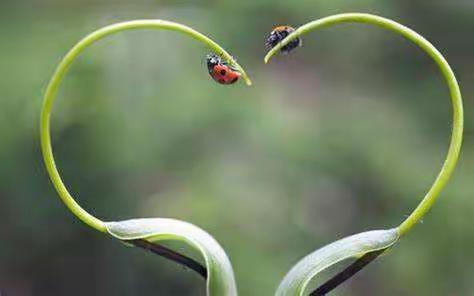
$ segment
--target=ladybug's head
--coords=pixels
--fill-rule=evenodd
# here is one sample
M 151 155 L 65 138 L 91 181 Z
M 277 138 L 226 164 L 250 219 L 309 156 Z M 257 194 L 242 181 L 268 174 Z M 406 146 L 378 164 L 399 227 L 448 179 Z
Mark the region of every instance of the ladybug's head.
M 209 71 L 212 71 L 216 65 L 219 65 L 224 64 L 221 58 L 215 54 L 211 53 L 206 56 L 206 60 L 207 66 Z

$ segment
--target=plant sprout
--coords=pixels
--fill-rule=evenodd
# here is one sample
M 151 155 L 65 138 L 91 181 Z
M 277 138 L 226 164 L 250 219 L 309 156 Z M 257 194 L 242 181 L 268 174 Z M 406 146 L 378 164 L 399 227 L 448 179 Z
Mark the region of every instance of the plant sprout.
M 50 131 L 50 118 L 54 102 L 61 83 L 68 70 L 77 57 L 90 45 L 112 34 L 127 30 L 146 29 L 168 30 L 182 33 L 201 42 L 239 72 L 247 85 L 251 85 L 251 81 L 241 66 L 223 48 L 206 36 L 185 25 L 161 20 L 138 20 L 114 24 L 95 31 L 77 43 L 66 55 L 59 64 L 50 81 L 46 90 L 41 116 L 41 146 L 45 164 L 53 184 L 61 199 L 70 211 L 84 223 L 100 232 L 107 234 L 129 245 L 145 249 L 190 268 L 207 280 L 207 295 L 237 295 L 237 289 L 231 264 L 224 250 L 212 236 L 195 225 L 179 220 L 159 218 L 149 218 L 110 222 L 103 221 L 89 213 L 77 203 L 62 180 L 54 159 Z M 363 268 L 397 243 L 401 237 L 411 230 L 432 207 L 453 172 L 460 152 L 463 129 L 463 112 L 461 94 L 454 74 L 446 60 L 432 44 L 412 30 L 392 20 L 368 14 L 350 13 L 326 17 L 309 23 L 298 28 L 270 50 L 264 59 L 266 63 L 285 46 L 304 34 L 316 29 L 347 22 L 372 24 L 389 30 L 399 34 L 416 44 L 436 62 L 448 85 L 453 109 L 453 121 L 451 141 L 446 159 L 435 181 L 420 203 L 409 216 L 399 226 L 390 229 L 369 231 L 353 235 L 334 242 L 308 255 L 299 261 L 286 275 L 276 291 L 276 295 L 287 296 L 314 295 L 325 295 Z M 353 258 L 354 262 L 311 292 L 308 286 L 320 273 L 345 260 Z M 166 241 L 177 241 L 201 254 L 204 264 L 165 246 Z
M 207 280 L 207 295 L 237 295 L 233 269 L 227 256 L 222 248 L 213 237 L 198 227 L 188 223 L 172 219 L 157 218 L 153 219 L 136 219 L 117 222 L 105 222 L 92 215 L 82 208 L 74 199 L 61 179 L 53 154 L 50 131 L 50 117 L 53 106 L 60 84 L 74 60 L 90 45 L 109 35 L 123 31 L 141 29 L 154 29 L 175 31 L 186 35 L 201 42 L 240 72 L 247 85 L 251 85 L 251 81 L 240 65 L 222 47 L 206 36 L 185 25 L 162 20 L 138 20 L 114 24 L 100 29 L 87 36 L 76 44 L 61 61 L 53 75 L 46 90 L 41 116 L 41 146 L 46 167 L 52 181 L 61 199 L 71 212 L 83 222 L 89 226 L 101 232 L 106 233 L 126 243 L 146 249 L 186 266 L 199 273 Z M 159 244 L 160 241 L 179 241 L 201 254 L 205 262 L 205 267 L 196 261 Z
M 356 258 L 355 262 L 344 270 L 318 287 L 310 295 L 324 295 L 336 287 L 394 245 L 399 239 L 413 228 L 431 208 L 449 179 L 456 165 L 462 144 L 463 124 L 463 111 L 461 93 L 453 71 L 441 53 L 426 39 L 411 29 L 389 19 L 369 14 L 357 13 L 349 13 L 330 16 L 310 22 L 298 28 L 268 52 L 264 59 L 266 63 L 287 44 L 305 34 L 314 30 L 342 23 L 364 23 L 374 25 L 394 32 L 413 42 L 433 59 L 444 77 L 449 89 L 451 98 L 453 116 L 452 137 L 445 161 L 436 179 L 420 203 L 408 217 L 397 227 L 392 229 L 371 231 L 354 235 L 340 240 L 328 245 L 301 259 L 287 274 L 277 290 L 277 295 L 302 295 L 307 292 L 309 283 L 321 272 L 346 259 Z

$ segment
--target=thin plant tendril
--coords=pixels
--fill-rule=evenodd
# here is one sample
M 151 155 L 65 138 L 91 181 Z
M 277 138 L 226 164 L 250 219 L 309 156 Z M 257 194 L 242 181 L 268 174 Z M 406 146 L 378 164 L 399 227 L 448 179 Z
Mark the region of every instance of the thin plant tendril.
M 452 174 L 457 162 L 461 148 L 463 131 L 463 110 L 462 99 L 458 83 L 452 70 L 448 63 L 439 51 L 428 41 L 423 37 L 411 29 L 389 19 L 369 14 L 359 13 L 346 13 L 344 14 L 338 14 L 313 21 L 298 28 L 280 43 L 269 51 L 264 59 L 266 63 L 284 46 L 296 38 L 314 30 L 342 23 L 364 23 L 374 25 L 394 32 L 413 42 L 434 60 L 442 74 L 448 86 L 451 98 L 453 119 L 451 140 L 445 161 L 436 179 L 420 203 L 414 210 L 398 227 L 399 236 L 402 236 L 412 229 L 431 208 Z
M 76 44 L 66 55 L 62 60 L 56 69 L 49 83 L 45 93 L 41 116 L 40 129 L 41 145 L 44 161 L 52 182 L 56 189 L 61 199 L 71 212 L 87 225 L 101 232 L 108 232 L 104 222 L 89 213 L 80 206 L 69 192 L 62 180 L 55 162 L 52 149 L 50 130 L 50 119 L 53 106 L 59 87 L 70 66 L 74 61 L 87 47 L 111 34 L 129 30 L 146 29 L 169 30 L 185 34 L 201 42 L 218 55 L 224 59 L 241 73 L 243 78 L 247 85 L 251 85 L 251 81 L 243 69 L 233 58 L 229 53 L 208 37 L 187 26 L 169 21 L 159 20 L 135 20 L 115 24 L 104 27 L 90 34 Z

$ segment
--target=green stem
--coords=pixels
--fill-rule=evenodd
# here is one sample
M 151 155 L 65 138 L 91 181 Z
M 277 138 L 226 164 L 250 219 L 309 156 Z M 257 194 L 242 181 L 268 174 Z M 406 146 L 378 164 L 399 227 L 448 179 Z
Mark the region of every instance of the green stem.
M 41 116 L 41 125 L 40 129 L 41 137 L 41 144 L 45 165 L 52 181 L 59 195 L 62 200 L 72 213 L 89 226 L 101 232 L 106 232 L 106 230 L 104 222 L 85 211 L 74 199 L 63 182 L 56 166 L 52 149 L 50 131 L 50 117 L 53 106 L 60 84 L 74 60 L 89 46 L 107 36 L 122 31 L 140 29 L 150 29 L 169 30 L 179 32 L 187 35 L 201 42 L 208 47 L 212 51 L 221 56 L 241 73 L 243 78 L 247 85 L 251 85 L 251 81 L 240 65 L 234 60 L 232 56 L 216 43 L 206 36 L 185 25 L 167 21 L 159 20 L 137 20 L 114 24 L 100 29 L 87 36 L 76 44 L 66 55 L 62 60 L 56 69 L 50 81 L 45 94 Z
M 365 23 L 370 24 L 384 28 L 399 34 L 414 43 L 424 51 L 435 61 L 444 77 L 449 88 L 452 103 L 453 121 L 451 141 L 445 161 L 436 179 L 422 200 L 412 213 L 400 224 L 398 228 L 400 236 L 405 234 L 414 227 L 426 213 L 430 210 L 433 205 L 452 174 L 457 162 L 462 144 L 463 124 L 463 110 L 461 94 L 455 75 L 447 62 L 440 52 L 428 41 L 423 37 L 414 31 L 392 20 L 373 15 L 360 13 L 347 13 L 326 17 L 309 23 L 302 26 L 297 29 L 279 44 L 270 50 L 264 59 L 265 63 L 281 49 L 281 47 L 287 44 L 293 39 L 313 30 L 341 23 Z

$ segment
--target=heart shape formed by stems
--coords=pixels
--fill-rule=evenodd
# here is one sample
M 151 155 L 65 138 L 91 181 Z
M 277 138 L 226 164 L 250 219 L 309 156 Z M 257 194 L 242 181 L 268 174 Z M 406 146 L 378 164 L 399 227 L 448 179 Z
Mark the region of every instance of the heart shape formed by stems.
M 50 130 L 50 116 L 60 84 L 74 60 L 90 45 L 109 35 L 126 30 L 147 29 L 169 30 L 185 34 L 201 42 L 239 72 L 247 85 L 251 85 L 251 81 L 241 66 L 223 48 L 206 36 L 187 26 L 172 22 L 160 20 L 139 20 L 115 24 L 100 29 L 87 36 L 74 46 L 61 61 L 52 77 L 46 91 L 41 116 L 41 146 L 46 168 L 59 196 L 71 212 L 87 225 L 101 232 L 106 233 L 127 244 L 145 249 L 189 267 L 207 279 L 207 295 L 238 295 L 231 263 L 223 249 L 213 237 L 199 227 L 179 220 L 158 218 L 136 219 L 114 222 L 104 222 L 84 210 L 74 199 L 63 182 L 56 166 L 52 150 Z M 431 208 L 453 172 L 460 152 L 463 129 L 463 110 L 460 90 L 453 72 L 441 53 L 428 41 L 412 30 L 394 21 L 374 15 L 357 13 L 351 13 L 331 16 L 311 22 L 298 28 L 268 52 L 264 59 L 266 63 L 288 43 L 313 30 L 345 22 L 351 22 L 372 24 L 397 33 L 411 41 L 428 54 L 437 64 L 449 87 L 453 109 L 453 122 L 451 142 L 446 159 L 440 172 L 435 181 L 415 210 L 397 228 L 364 232 L 341 239 L 322 248 L 301 259 L 287 274 L 277 290 L 277 295 L 324 295 L 352 276 L 387 250 L 395 245 L 398 240 L 416 225 Z M 354 262 L 313 291 L 307 291 L 310 282 L 327 269 L 350 258 L 355 258 Z M 178 241 L 199 254 L 204 260 L 204 265 L 197 260 L 165 246 L 163 242 Z

